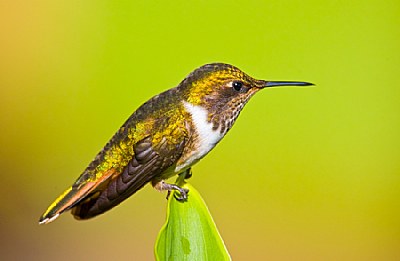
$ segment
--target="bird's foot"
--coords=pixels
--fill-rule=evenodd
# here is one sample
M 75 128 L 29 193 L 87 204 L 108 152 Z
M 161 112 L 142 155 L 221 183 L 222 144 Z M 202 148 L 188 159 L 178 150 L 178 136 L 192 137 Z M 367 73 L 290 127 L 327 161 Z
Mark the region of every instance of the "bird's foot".
M 167 196 L 166 198 L 168 199 L 172 191 L 174 190 L 179 192 L 180 196 L 174 195 L 175 199 L 182 202 L 187 200 L 189 190 L 188 189 L 179 187 L 178 185 L 166 183 L 166 182 L 162 180 L 162 181 L 159 182 L 153 187 L 159 191 L 163 191 L 166 190 L 168 191 Z

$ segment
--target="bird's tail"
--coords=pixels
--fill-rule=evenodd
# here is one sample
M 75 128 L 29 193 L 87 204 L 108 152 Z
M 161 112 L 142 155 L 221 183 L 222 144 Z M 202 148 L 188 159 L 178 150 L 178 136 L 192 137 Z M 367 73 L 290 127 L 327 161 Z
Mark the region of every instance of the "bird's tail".
M 55 220 L 60 214 L 69 209 L 76 203 L 76 192 L 75 190 L 74 192 L 72 187 L 70 187 L 62 194 L 51 204 L 40 218 L 39 220 L 39 224 L 44 224 L 49 223 Z
M 94 179 L 86 178 L 82 181 L 80 181 L 80 177 L 77 182 L 69 188 L 62 194 L 53 202 L 39 219 L 39 224 L 45 224 L 53 221 L 62 213 L 74 207 L 83 202 L 83 203 L 97 197 L 99 193 L 96 191 L 109 183 L 116 170 L 112 169 L 107 171 L 99 178 Z M 86 175 L 82 175 L 81 177 L 86 177 Z
M 62 194 L 53 202 L 39 219 L 39 224 L 45 224 L 49 223 L 53 221 L 62 213 L 74 207 L 83 200 L 87 198 L 90 193 L 101 183 L 97 182 L 88 182 L 81 186 L 74 185 L 69 188 Z

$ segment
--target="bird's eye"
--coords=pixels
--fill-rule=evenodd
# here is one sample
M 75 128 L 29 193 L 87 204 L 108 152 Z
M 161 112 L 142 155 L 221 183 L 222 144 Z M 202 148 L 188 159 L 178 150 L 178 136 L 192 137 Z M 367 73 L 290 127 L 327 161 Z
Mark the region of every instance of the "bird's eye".
M 234 81 L 232 84 L 232 86 L 235 91 L 241 91 L 242 87 L 243 87 L 243 83 L 239 81 Z

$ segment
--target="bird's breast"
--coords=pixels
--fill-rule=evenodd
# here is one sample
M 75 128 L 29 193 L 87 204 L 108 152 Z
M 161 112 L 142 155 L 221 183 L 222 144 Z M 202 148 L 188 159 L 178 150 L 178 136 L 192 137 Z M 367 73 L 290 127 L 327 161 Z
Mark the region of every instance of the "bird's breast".
M 208 113 L 207 109 L 203 107 L 198 105 L 194 105 L 183 100 L 183 104 L 186 111 L 190 116 L 191 127 L 190 134 L 190 138 L 182 156 L 177 165 L 175 171 L 178 172 L 183 169 L 193 164 L 199 160 L 207 154 L 223 137 L 225 133 L 221 133 L 220 129 L 213 129 L 213 124 L 208 121 Z

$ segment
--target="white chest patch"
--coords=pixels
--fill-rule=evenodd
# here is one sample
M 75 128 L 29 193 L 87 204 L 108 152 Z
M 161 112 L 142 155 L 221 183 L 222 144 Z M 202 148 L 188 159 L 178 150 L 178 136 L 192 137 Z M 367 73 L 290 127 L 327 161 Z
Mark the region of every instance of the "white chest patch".
M 197 148 L 185 162 L 184 164 L 176 167 L 176 171 L 178 171 L 189 165 L 195 161 L 200 159 L 204 156 L 222 139 L 224 135 L 220 133 L 220 130 L 213 130 L 213 124 L 208 121 L 208 113 L 206 109 L 200 106 L 192 104 L 183 100 L 184 107 L 191 115 L 193 124 L 194 124 L 197 133 Z

